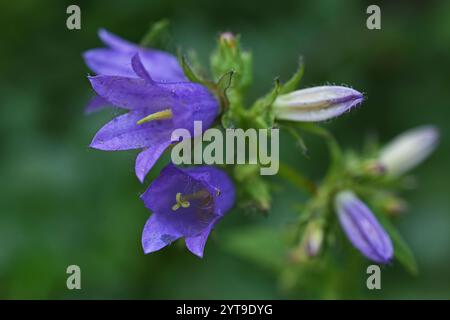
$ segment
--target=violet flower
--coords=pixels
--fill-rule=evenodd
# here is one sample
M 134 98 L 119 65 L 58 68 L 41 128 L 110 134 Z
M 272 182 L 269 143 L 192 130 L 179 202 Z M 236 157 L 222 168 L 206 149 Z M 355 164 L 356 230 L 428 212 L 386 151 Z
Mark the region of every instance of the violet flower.
M 215 224 L 221 219 L 234 204 L 235 196 L 234 186 L 225 172 L 211 166 L 202 166 L 187 168 L 178 168 L 172 164 L 168 164 L 141 197 L 148 209 L 153 211 L 144 228 L 142 236 L 143 251 L 147 254 L 161 249 L 179 238 L 184 237 L 187 248 L 197 256 L 202 257 L 206 241 Z
M 299 90 L 286 94 L 281 95 L 277 97 L 273 105 L 276 118 L 282 120 L 309 122 L 324 121 L 339 116 L 359 104 L 363 101 L 363 95 L 359 92 L 351 88 L 340 86 L 318 86 Z
M 368 207 L 351 191 L 340 191 L 335 198 L 335 208 L 341 225 L 346 235 L 355 248 L 356 248 L 366 257 L 373 261 L 383 264 L 390 262 L 393 257 L 393 246 L 390 238 L 378 222 Z
M 113 105 L 130 110 L 129 112 L 115 118 L 98 131 L 90 146 L 97 149 L 108 151 L 113 151 L 135 149 L 144 149 L 139 154 L 136 160 L 135 170 L 138 179 L 142 182 L 151 168 L 164 151 L 171 143 L 171 134 L 174 129 L 183 128 L 189 130 L 193 136 L 194 121 L 202 121 L 203 128 L 208 128 L 212 123 L 218 112 L 218 103 L 215 97 L 202 85 L 190 82 L 157 82 L 148 74 L 140 59 L 140 55 L 136 54 L 132 59 L 132 68 L 135 73 L 135 78 L 128 77 L 104 75 L 89 77 L 90 82 L 98 95 Z
M 144 48 L 121 38 L 109 32 L 104 29 L 100 29 L 98 33 L 99 37 L 107 47 L 88 50 L 83 55 L 86 64 L 92 71 L 98 75 L 103 75 L 132 77 L 136 76 L 131 64 L 132 57 L 137 53 L 140 55 L 144 68 L 150 71 L 153 79 L 156 81 L 167 81 L 172 82 L 183 81 L 187 81 L 182 69 L 174 55 L 163 51 L 148 48 Z M 86 110 L 87 113 L 99 110 L 109 104 L 103 98 L 96 96 L 88 103 Z

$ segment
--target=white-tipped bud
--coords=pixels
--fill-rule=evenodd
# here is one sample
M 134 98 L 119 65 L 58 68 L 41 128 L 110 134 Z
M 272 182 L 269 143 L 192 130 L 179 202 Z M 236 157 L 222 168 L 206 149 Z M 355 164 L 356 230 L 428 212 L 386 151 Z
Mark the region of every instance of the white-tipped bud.
M 299 90 L 278 96 L 273 105 L 276 119 L 309 122 L 322 121 L 336 117 L 349 110 L 363 101 L 363 95 L 359 92 L 351 88 L 340 86 L 320 86 Z
M 381 150 L 379 160 L 381 164 L 385 169 L 387 173 L 394 176 L 398 176 L 412 169 L 423 161 L 433 152 L 437 145 L 439 140 L 439 133 L 436 127 L 429 125 L 425 126 L 422 126 L 406 131 L 395 138 Z
M 308 257 L 313 257 L 317 256 L 320 252 L 322 246 L 324 234 L 322 226 L 318 225 L 311 225 L 304 240 L 305 241 L 304 246 L 305 244 L 305 252 Z

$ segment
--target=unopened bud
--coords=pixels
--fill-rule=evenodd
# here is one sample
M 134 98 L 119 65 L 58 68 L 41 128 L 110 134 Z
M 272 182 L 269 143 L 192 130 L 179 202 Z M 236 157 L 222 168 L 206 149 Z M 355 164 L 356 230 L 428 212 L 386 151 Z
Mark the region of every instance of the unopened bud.
M 290 93 L 281 95 L 277 97 L 273 105 L 275 113 L 277 119 L 285 120 L 309 122 L 321 121 L 333 118 L 338 116 L 349 110 L 359 104 L 363 101 L 363 95 L 359 92 L 351 88 L 340 86 L 320 86 L 298 90 Z
M 386 169 L 388 174 L 395 176 L 398 176 L 412 169 L 423 161 L 433 152 L 437 145 L 439 140 L 439 131 L 433 126 L 428 125 L 415 128 L 407 131 L 401 134 L 393 140 L 381 150 L 379 161 Z

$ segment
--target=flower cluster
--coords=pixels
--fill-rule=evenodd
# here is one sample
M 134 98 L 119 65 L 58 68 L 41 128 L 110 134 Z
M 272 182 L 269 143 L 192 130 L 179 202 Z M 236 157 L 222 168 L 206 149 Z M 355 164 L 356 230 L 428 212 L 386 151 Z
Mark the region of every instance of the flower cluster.
M 173 139 L 174 129 L 186 129 L 195 139 L 194 121 L 201 121 L 203 130 L 215 125 L 220 129 L 237 128 L 286 128 L 288 132 L 299 138 L 298 131 L 319 135 L 329 144 L 332 162 L 330 170 L 319 186 L 285 165 L 281 175 L 291 181 L 297 179 L 298 185 L 304 186 L 313 195 L 302 211 L 300 230 L 306 220 L 306 227 L 294 252 L 301 262 L 319 256 L 324 250 L 333 221 L 338 221 L 343 232 L 354 247 L 370 260 L 382 264 L 390 263 L 396 254 L 398 237 L 392 237 L 392 229 L 378 208 L 400 208 L 391 204 L 402 203 L 396 194 L 399 182 L 404 174 L 428 157 L 436 147 L 439 136 L 437 129 L 431 126 L 425 126 L 404 133 L 386 146 L 368 154 L 343 153 L 330 133 L 315 123 L 337 117 L 353 109 L 364 101 L 363 93 L 348 87 L 331 85 L 297 89 L 303 73 L 303 63 L 291 79 L 283 83 L 276 81 L 274 89 L 248 107 L 244 104 L 244 95 L 251 82 L 251 54 L 240 47 L 239 38 L 228 32 L 219 37 L 218 45 L 211 58 L 211 79 L 202 79 L 183 57 L 179 60 L 169 53 L 131 43 L 101 29 L 98 36 L 107 47 L 87 51 L 84 55 L 85 63 L 96 75 L 87 77 L 96 95 L 88 104 L 86 112 L 96 111 L 108 105 L 121 109 L 125 112 L 114 118 L 97 132 L 90 145 L 92 148 L 108 151 L 139 149 L 135 165 L 135 173 L 141 183 L 163 153 L 181 141 Z M 145 254 L 157 251 L 183 236 L 187 247 L 195 255 L 202 257 L 207 238 L 214 227 L 237 202 L 266 211 L 270 209 L 272 191 L 268 182 L 258 175 L 259 171 L 245 165 L 227 165 L 225 170 L 210 166 L 178 167 L 169 162 L 140 198 L 152 214 L 145 225 L 142 236 L 142 244 Z

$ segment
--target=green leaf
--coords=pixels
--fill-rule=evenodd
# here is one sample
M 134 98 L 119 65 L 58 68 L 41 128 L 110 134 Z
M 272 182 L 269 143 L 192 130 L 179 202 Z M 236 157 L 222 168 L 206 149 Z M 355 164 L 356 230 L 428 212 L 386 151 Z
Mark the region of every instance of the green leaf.
M 304 66 L 303 59 L 301 56 L 299 59 L 299 66 L 297 70 L 293 76 L 285 83 L 282 85 L 279 94 L 285 94 L 293 91 L 297 89 L 302 78 L 304 73 Z
M 140 45 L 144 47 L 159 48 L 164 49 L 168 41 L 169 34 L 168 29 L 170 23 L 168 19 L 163 19 L 158 21 L 151 25 L 149 29 L 142 39 Z
M 285 262 L 286 247 L 283 236 L 280 230 L 275 230 L 267 226 L 246 226 L 233 229 L 222 236 L 225 238 L 221 242 L 226 250 L 233 254 L 248 260 L 258 265 L 275 271 L 281 269 Z
M 183 71 L 185 75 L 190 81 L 203 84 L 205 81 L 199 77 L 198 77 L 189 64 L 185 56 L 179 53 L 179 60 Z
M 385 215 L 374 210 L 374 212 L 378 219 L 380 223 L 386 231 L 390 236 L 393 243 L 394 251 L 394 255 L 397 260 L 403 265 L 408 272 L 414 275 L 418 275 L 418 269 L 416 261 L 414 256 L 411 250 L 396 228 L 389 220 Z
M 281 86 L 280 85 L 279 79 L 275 79 L 273 89 L 268 93 L 262 97 L 260 98 L 253 104 L 252 109 L 257 113 L 261 110 L 265 110 L 271 106 L 277 97 L 280 91 Z
M 230 71 L 221 76 L 217 83 L 217 88 L 226 95 L 225 94 L 227 89 L 231 87 L 233 76 L 234 78 L 235 73 L 234 71 Z

